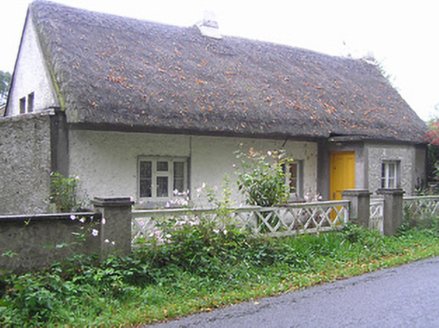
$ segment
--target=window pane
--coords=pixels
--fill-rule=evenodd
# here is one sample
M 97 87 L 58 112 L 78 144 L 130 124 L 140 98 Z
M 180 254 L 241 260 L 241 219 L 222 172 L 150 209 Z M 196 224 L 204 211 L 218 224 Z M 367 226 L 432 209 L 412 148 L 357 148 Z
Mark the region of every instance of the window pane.
M 396 165 L 393 163 L 389 163 L 389 188 L 395 188 L 396 186 L 395 179 L 396 181 Z
M 168 177 L 157 177 L 157 197 L 168 197 Z
M 291 163 L 289 164 L 290 182 L 289 181 L 290 191 L 292 191 L 290 192 L 297 191 L 298 170 L 298 166 L 297 163 Z
M 152 162 L 150 161 L 143 161 L 141 162 L 140 163 L 140 178 L 143 179 L 147 178 L 151 179 L 152 173 Z
M 157 171 L 162 172 L 167 172 L 168 170 L 168 162 L 166 161 L 158 161 L 157 164 Z
M 141 162 L 140 163 L 140 197 L 152 197 L 152 190 L 151 186 L 152 180 L 152 162 L 150 161 L 143 161 Z
M 393 178 L 389 178 L 388 183 L 388 188 L 394 188 L 396 187 L 395 183 L 395 179 Z
M 152 179 L 146 180 L 146 179 L 140 181 L 140 197 L 152 197 L 151 180 Z
M 33 112 L 34 102 L 34 93 L 30 93 L 28 96 L 28 111 L 29 113 Z
M 382 170 L 381 187 L 384 188 L 396 188 L 398 184 L 398 169 L 399 163 L 397 162 L 384 162 L 386 163 L 382 163 Z
M 25 99 L 24 97 L 20 99 L 20 114 L 24 114 L 25 113 L 26 105 L 26 97 Z
M 174 169 L 173 178 L 173 190 L 178 190 L 179 192 L 183 192 L 185 187 L 184 184 L 184 162 L 174 162 L 173 169 Z

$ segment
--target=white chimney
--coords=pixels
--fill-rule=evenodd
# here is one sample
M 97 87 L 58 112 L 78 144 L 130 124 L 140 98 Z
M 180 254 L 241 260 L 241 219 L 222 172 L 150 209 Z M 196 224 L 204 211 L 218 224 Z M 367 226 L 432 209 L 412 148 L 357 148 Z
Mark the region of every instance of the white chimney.
M 205 11 L 204 14 L 204 18 L 201 22 L 197 23 L 197 26 L 203 36 L 212 37 L 212 38 L 221 39 L 222 37 L 219 31 L 219 26 L 217 22 L 216 17 L 214 13 L 209 11 Z

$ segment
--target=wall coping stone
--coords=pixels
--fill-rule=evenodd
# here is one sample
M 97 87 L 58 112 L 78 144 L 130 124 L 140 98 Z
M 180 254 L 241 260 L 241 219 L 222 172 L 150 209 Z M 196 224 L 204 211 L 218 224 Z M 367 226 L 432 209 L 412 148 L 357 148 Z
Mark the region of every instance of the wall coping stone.
M 353 189 L 349 190 L 350 189 L 342 191 L 342 196 L 364 196 L 369 195 L 369 197 L 372 193 L 369 190 L 365 189 Z
M 92 201 L 92 205 L 99 207 L 116 207 L 131 206 L 134 204 L 134 200 L 133 202 L 130 197 L 95 197 Z
M 80 212 L 76 213 L 64 213 L 42 214 L 37 214 L 15 215 L 0 215 L 0 222 L 9 222 L 14 221 L 18 222 L 29 221 L 29 220 L 34 221 L 39 221 L 62 220 L 72 220 L 71 217 L 73 215 L 78 218 L 85 217 L 93 217 L 100 216 L 100 213 L 92 212 Z
M 395 189 L 379 189 L 375 192 L 380 195 L 395 195 L 400 196 L 398 195 L 402 195 L 406 192 L 403 189 L 399 188 Z
M 29 113 L 20 114 L 18 115 L 6 116 L 0 117 L 0 122 L 11 122 L 20 121 L 37 117 L 51 116 L 55 115 L 55 109 L 53 108 L 48 108 L 41 111 Z

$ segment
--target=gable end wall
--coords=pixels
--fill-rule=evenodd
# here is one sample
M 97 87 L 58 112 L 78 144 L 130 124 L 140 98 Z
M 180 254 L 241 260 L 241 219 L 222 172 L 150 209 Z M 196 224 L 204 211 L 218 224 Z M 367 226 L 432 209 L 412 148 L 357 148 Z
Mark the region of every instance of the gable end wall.
M 59 107 L 50 81 L 50 77 L 47 71 L 42 54 L 35 29 L 32 23 L 28 20 L 25 26 L 14 72 L 6 112 L 8 116 L 20 115 L 20 99 L 25 97 L 27 106 L 29 94 L 34 93 L 34 112 L 38 112 L 53 107 Z

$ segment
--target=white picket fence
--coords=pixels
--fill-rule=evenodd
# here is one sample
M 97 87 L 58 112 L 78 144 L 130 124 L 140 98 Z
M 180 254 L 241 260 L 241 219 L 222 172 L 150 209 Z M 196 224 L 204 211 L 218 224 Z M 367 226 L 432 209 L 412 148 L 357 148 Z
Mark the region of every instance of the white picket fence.
M 315 233 L 333 230 L 341 228 L 349 221 L 349 201 L 324 201 L 320 202 L 291 204 L 285 206 L 273 207 L 269 208 L 257 207 L 249 207 L 231 208 L 226 210 L 228 219 L 231 220 L 243 229 L 248 230 L 255 234 L 276 237 L 308 233 Z M 199 220 L 214 220 L 221 223 L 217 209 L 164 209 L 160 210 L 136 210 L 132 211 L 132 243 L 134 247 L 143 244 L 147 244 L 149 240 L 153 237 L 157 229 L 155 224 L 160 220 L 164 220 L 168 218 L 173 218 L 180 222 L 185 221 L 196 222 Z

